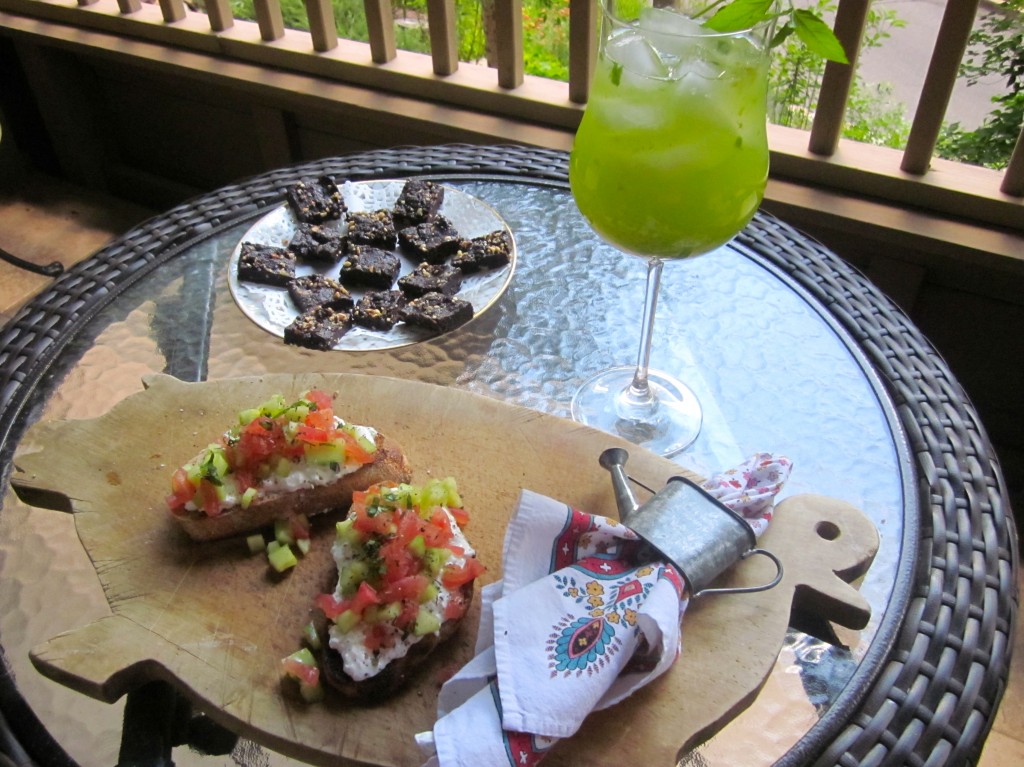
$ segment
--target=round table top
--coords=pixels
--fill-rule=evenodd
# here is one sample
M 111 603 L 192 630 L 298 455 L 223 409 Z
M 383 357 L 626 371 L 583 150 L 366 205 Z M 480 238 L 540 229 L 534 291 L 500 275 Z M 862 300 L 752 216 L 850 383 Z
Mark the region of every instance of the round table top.
M 450 146 L 369 152 L 281 169 L 199 198 L 143 224 L 58 280 L 5 328 L 0 370 L 4 479 L 20 434 L 36 419 L 95 417 L 138 389 L 145 374 L 168 373 L 186 381 L 280 372 L 359 372 L 408 378 L 460 388 L 567 418 L 573 389 L 603 367 L 635 361 L 644 285 L 644 262 L 603 244 L 582 219 L 567 188 L 565 154 L 524 148 Z M 655 326 L 652 366 L 676 374 L 692 387 L 704 406 L 704 425 L 697 442 L 674 460 L 704 477 L 731 467 L 757 451 L 783 454 L 795 465 L 783 495 L 811 492 L 839 498 L 863 510 L 880 532 L 880 550 L 859 587 L 873 609 L 867 629 L 832 636 L 795 618 L 769 682 L 751 707 L 683 762 L 715 764 L 848 763 L 881 751 L 901 763 L 945 749 L 948 763 L 959 763 L 979 750 L 1006 677 L 1015 610 L 1017 547 L 997 464 L 975 412 L 932 347 L 888 299 L 834 254 L 763 212 L 734 241 L 707 256 L 666 264 Z M 227 263 L 245 232 L 280 206 L 288 183 L 325 174 L 354 181 L 427 176 L 484 202 L 502 217 L 516 238 L 517 258 L 512 278 L 493 303 L 468 324 L 442 336 L 387 350 L 314 352 L 287 346 L 241 313 L 229 285 Z M 0 577 L 5 584 L 0 637 L 15 678 L 11 698 L 42 723 L 15 734 L 84 765 L 116 762 L 121 712 L 40 679 L 26 659 L 30 647 L 107 609 L 92 567 L 64 515 L 34 515 L 9 491 L 4 500 Z M 289 761 L 248 742 L 243 763 Z M 38 607 L 69 593 L 78 597 L 59 616 Z M 188 754 L 175 761 L 208 764 L 214 758 Z

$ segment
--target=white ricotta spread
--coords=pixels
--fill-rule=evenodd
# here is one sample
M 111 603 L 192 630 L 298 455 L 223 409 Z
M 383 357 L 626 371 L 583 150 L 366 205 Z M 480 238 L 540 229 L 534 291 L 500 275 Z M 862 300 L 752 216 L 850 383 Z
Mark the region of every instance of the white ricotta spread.
M 341 655 L 345 672 L 354 680 L 361 681 L 375 676 L 391 662 L 406 655 L 414 644 L 424 637 L 389 626 L 392 630 L 395 640 L 391 647 L 384 647 L 370 651 L 365 644 L 368 630 L 365 624 L 357 624 L 352 630 L 343 633 L 332 623 L 329 629 L 329 645 Z M 444 565 L 461 566 L 467 558 L 476 554 L 449 511 L 444 509 L 454 534 L 449 544 L 464 549 L 465 555 L 450 554 Z M 440 578 L 436 578 L 437 597 L 419 606 L 428 610 L 443 623 L 445 610 L 451 599 L 452 593 L 441 584 Z M 357 558 L 355 548 L 346 542 L 336 540 L 332 552 L 340 573 L 351 562 Z M 334 595 L 339 600 L 343 598 L 340 581 Z
M 263 479 L 255 485 L 260 495 L 290 492 L 330 484 L 336 481 L 341 477 L 356 471 L 364 465 L 354 461 L 348 461 L 342 465 L 334 465 L 310 463 L 303 457 L 292 463 L 288 474 L 282 475 L 273 474 Z M 373 427 L 352 424 L 348 426 L 360 436 L 372 443 L 376 442 L 377 432 Z M 234 493 L 228 492 L 221 501 L 222 511 L 232 508 L 240 503 L 240 497 Z M 199 510 L 193 500 L 185 503 L 185 509 L 192 511 Z M 335 417 L 336 428 L 346 425 L 342 419 Z M 230 431 L 223 436 L 230 437 Z

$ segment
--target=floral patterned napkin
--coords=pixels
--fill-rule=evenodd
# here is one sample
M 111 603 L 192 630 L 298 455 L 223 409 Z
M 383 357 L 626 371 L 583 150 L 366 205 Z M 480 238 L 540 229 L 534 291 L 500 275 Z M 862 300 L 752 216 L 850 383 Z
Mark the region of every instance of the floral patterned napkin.
M 611 706 L 669 669 L 680 653 L 681 621 L 689 600 L 681 576 L 670 563 L 636 560 L 643 543 L 633 531 L 615 520 L 590 515 L 525 489 L 506 533 L 503 557 L 505 579 L 483 588 L 481 620 L 475 658 L 445 684 L 438 699 L 438 720 L 433 730 L 416 736 L 428 759 L 424 767 L 527 766 L 537 764 L 559 739 L 574 735 L 590 712 Z M 787 458 L 758 453 L 740 466 L 711 478 L 702 487 L 725 505 L 745 517 L 758 537 L 771 520 L 775 499 L 792 468 Z

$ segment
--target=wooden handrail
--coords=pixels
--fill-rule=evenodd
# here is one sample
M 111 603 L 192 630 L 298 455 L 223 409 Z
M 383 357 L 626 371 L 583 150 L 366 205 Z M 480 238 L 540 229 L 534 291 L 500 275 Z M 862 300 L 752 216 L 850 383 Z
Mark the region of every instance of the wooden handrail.
M 259 25 L 234 20 L 228 0 L 206 0 L 206 16 L 187 9 L 182 0 L 158 0 L 159 7 L 134 0 L 0 0 L 0 11 L 81 28 L 98 30 L 127 39 L 149 40 L 183 50 L 215 53 L 223 60 L 260 65 L 455 108 L 508 117 L 550 129 L 573 131 L 586 101 L 595 58 L 598 12 L 596 0 L 570 0 L 570 52 L 568 84 L 524 75 L 522 0 L 493 0 L 495 30 L 494 69 L 458 61 L 453 0 L 428 0 L 429 56 L 396 50 L 392 0 L 364 0 L 369 36 L 369 44 L 338 40 L 330 0 L 306 0 L 309 32 L 282 28 L 280 0 L 254 0 Z M 827 67 L 811 133 L 772 130 L 773 173 L 822 187 L 859 193 L 1024 231 L 1024 137 L 1018 143 L 1005 174 L 934 159 L 935 141 L 979 0 L 949 2 L 906 151 L 864 149 L 871 162 L 849 161 L 850 146 L 840 138 L 852 69 L 841 65 Z M 857 60 L 868 0 L 840 0 L 835 29 L 852 61 Z

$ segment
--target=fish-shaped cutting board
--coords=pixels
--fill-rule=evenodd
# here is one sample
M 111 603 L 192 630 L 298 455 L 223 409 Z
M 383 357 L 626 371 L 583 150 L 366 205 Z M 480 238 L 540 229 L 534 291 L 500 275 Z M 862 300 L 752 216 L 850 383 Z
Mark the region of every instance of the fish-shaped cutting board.
M 329 695 L 325 701 L 307 705 L 281 673 L 280 660 L 300 647 L 302 629 L 314 615 L 313 600 L 334 578 L 330 548 L 339 511 L 314 518 L 312 551 L 284 576 L 273 574 L 263 556 L 249 554 L 243 539 L 195 544 L 168 517 L 164 500 L 173 470 L 219 436 L 240 411 L 276 394 L 296 395 L 314 387 L 337 393 L 336 412 L 351 422 L 373 425 L 402 444 L 414 469 L 414 481 L 454 475 L 472 516 L 467 533 L 488 569 L 483 582 L 499 578 L 504 530 L 523 487 L 548 495 L 591 513 L 617 517 L 614 494 L 597 457 L 609 446 L 629 448 L 631 475 L 655 488 L 680 471 L 679 465 L 576 423 L 460 390 L 385 377 L 344 374 L 295 374 L 187 383 L 163 375 L 145 379 L 146 387 L 96 419 L 43 422 L 31 428 L 19 446 L 11 482 L 26 503 L 73 512 L 80 539 L 94 566 L 110 606 L 110 616 L 39 643 L 32 652 L 33 663 L 44 675 L 93 698 L 111 702 L 150 680 L 168 680 L 200 710 L 235 732 L 282 753 L 315 764 L 419 765 L 422 757 L 412 735 L 432 728 L 440 683 L 472 657 L 479 610 L 472 609 L 454 639 L 428 658 L 408 688 L 379 706 L 359 706 Z M 544 763 L 619 765 L 623 754 L 644 765 L 673 765 L 681 753 L 715 732 L 753 701 L 780 652 L 793 606 L 855 630 L 867 625 L 869 606 L 849 582 L 867 570 L 878 547 L 877 534 L 868 517 L 845 502 L 803 494 L 783 501 L 760 544 L 783 561 L 783 582 L 766 593 L 700 596 L 685 613 L 682 654 L 671 671 L 618 706 L 591 715 L 578 735 L 558 743 Z M 754 557 L 725 572 L 716 585 L 757 584 L 771 578 L 771 563 Z

